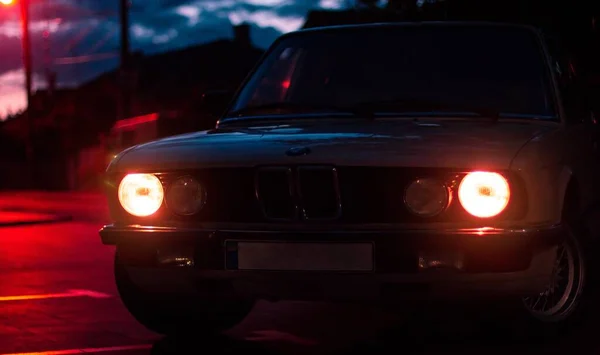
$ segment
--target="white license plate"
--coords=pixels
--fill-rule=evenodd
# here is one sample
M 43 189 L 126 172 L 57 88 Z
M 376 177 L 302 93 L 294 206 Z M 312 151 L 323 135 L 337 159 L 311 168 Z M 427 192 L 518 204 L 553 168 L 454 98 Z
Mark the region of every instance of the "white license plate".
M 237 248 L 238 270 L 303 271 L 373 271 L 373 245 L 369 243 L 302 243 L 280 242 L 237 242 Z

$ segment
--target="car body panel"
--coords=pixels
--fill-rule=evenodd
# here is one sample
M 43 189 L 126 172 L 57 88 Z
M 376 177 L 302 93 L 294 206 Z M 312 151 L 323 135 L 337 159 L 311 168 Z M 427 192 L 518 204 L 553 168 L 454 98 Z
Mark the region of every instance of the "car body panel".
M 300 231 L 294 228 L 264 229 L 249 226 L 239 229 L 146 228 L 126 227 L 113 225 L 104 227 L 101 232 L 104 244 L 119 244 L 121 260 L 127 264 L 133 278 L 155 291 L 165 284 L 197 292 L 195 278 L 247 284 L 241 288 L 252 289 L 252 280 L 261 280 L 262 286 L 253 288 L 258 292 L 265 292 L 271 297 L 287 299 L 304 299 L 308 296 L 292 295 L 281 288 L 282 280 L 299 279 L 309 286 L 318 279 L 314 292 L 332 282 L 356 293 L 357 285 L 363 283 L 371 286 L 372 297 L 381 297 L 385 287 L 410 283 L 435 298 L 436 288 L 448 291 L 453 284 L 464 293 L 480 292 L 523 295 L 541 291 L 550 278 L 553 255 L 564 234 L 560 225 L 516 230 L 505 229 L 401 230 L 374 228 L 367 230 L 328 230 Z M 328 271 L 277 271 L 244 270 L 230 262 L 227 255 L 235 251 L 228 246 L 222 253 L 223 246 L 239 242 L 326 243 L 333 246 L 342 243 L 373 243 L 375 249 L 379 251 L 375 257 L 373 271 L 347 271 L 339 273 Z M 406 261 L 419 254 L 418 270 Z M 513 255 L 531 255 L 531 261 L 526 261 Z M 181 260 L 196 260 L 193 264 L 181 264 Z M 272 258 L 277 256 L 263 254 L 262 258 Z M 461 272 L 452 268 L 459 263 Z M 279 289 L 269 294 L 268 288 Z M 170 272 L 175 264 L 178 272 Z M 167 280 L 158 275 L 170 275 Z M 158 259 L 150 256 L 159 255 Z
M 559 127 L 525 122 L 512 123 L 506 122 L 491 123 L 484 119 L 474 119 L 465 121 L 444 119 L 426 119 L 419 123 L 409 119 L 374 121 L 354 119 L 324 123 L 313 121 L 306 122 L 290 117 L 290 123 L 276 126 L 251 125 L 243 128 L 218 129 L 172 137 L 141 145 L 121 156 L 118 162 L 111 166 L 110 172 L 147 171 L 236 166 L 251 166 L 273 164 L 313 164 L 332 163 L 336 165 L 355 166 L 451 167 L 469 169 L 507 169 L 518 150 L 533 137 Z M 304 156 L 287 156 L 286 150 L 297 147 L 310 147 L 311 153 Z
M 568 184 L 576 182 L 581 211 L 595 209 L 599 201 L 600 191 L 600 172 L 599 168 L 600 158 L 594 146 L 595 133 L 592 126 L 584 124 L 564 126 L 560 129 L 532 139 L 515 157 L 511 165 L 511 170 L 517 172 L 527 181 L 530 206 L 527 219 L 533 221 L 555 223 L 561 221 Z

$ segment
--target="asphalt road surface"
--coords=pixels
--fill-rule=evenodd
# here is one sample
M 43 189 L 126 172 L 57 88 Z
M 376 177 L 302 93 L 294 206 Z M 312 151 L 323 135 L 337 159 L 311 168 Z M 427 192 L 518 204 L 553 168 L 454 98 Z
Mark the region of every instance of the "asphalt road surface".
M 515 337 L 512 332 L 493 323 L 475 322 L 459 310 L 424 312 L 417 316 L 390 315 L 380 310 L 349 305 L 330 305 L 295 302 L 259 303 L 243 323 L 222 336 L 210 338 L 199 333 L 187 338 L 163 338 L 146 330 L 131 318 L 120 302 L 112 278 L 113 248 L 101 245 L 97 232 L 107 216 L 102 197 L 95 194 L 54 194 L 30 193 L 23 195 L 0 194 L 0 209 L 29 210 L 73 215 L 75 219 L 58 223 L 7 227 L 0 227 L 0 355 L 29 353 L 51 355 L 92 353 L 105 354 L 244 354 L 250 351 L 260 354 L 464 354 L 590 354 L 600 352 L 597 322 L 591 321 L 590 326 L 569 336 L 558 336 L 544 341 Z

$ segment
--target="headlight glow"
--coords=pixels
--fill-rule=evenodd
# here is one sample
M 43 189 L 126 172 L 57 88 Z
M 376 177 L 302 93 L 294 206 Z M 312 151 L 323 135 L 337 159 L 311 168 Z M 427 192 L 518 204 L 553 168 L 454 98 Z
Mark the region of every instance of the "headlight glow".
M 479 172 L 472 172 L 466 175 L 461 182 L 458 191 L 458 195 L 460 203 L 467 212 L 476 217 L 483 218 L 493 217 L 501 213 L 507 207 L 510 197 L 510 188 L 508 182 L 502 175 L 492 172 Z
M 151 215 L 158 211 L 162 204 L 164 196 L 164 192 L 161 181 L 155 175 L 149 174 L 129 174 L 124 177 L 119 186 L 118 191 L 118 197 L 122 207 L 129 213 L 135 216 L 142 217 L 146 217 Z

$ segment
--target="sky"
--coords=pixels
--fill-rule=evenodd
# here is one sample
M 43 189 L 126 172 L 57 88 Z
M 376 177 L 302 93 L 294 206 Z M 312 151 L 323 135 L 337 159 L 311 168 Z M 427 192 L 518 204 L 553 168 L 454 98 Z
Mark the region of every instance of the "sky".
M 251 25 L 251 39 L 255 45 L 266 49 L 280 34 L 300 29 L 307 14 L 311 9 L 342 9 L 354 5 L 353 0 L 130 0 L 131 50 L 140 50 L 146 55 L 233 37 L 232 24 L 247 23 Z M 34 89 L 45 87 L 45 69 L 56 71 L 58 85 L 62 87 L 72 87 L 89 80 L 104 72 L 114 69 L 118 64 L 119 38 L 119 0 L 29 0 L 31 4 L 30 11 L 30 28 L 34 68 L 33 83 Z M 22 63 L 20 18 L 18 6 L 0 7 L 0 120 L 9 113 L 21 110 L 25 107 L 24 78 Z

